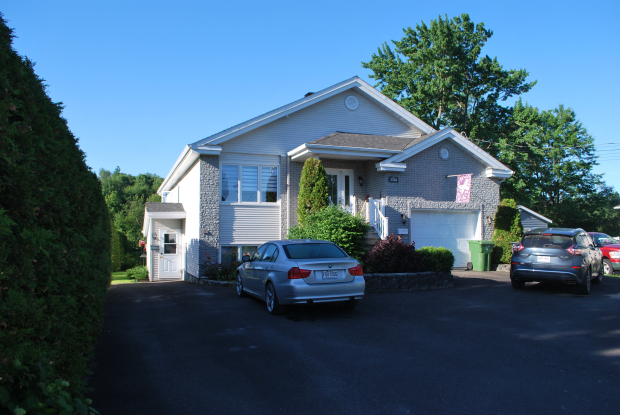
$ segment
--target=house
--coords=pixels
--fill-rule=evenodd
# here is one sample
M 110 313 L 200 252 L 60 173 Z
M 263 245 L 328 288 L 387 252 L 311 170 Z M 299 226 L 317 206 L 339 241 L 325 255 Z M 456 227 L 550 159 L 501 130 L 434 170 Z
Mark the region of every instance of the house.
M 511 175 L 512 171 L 451 128 L 436 131 L 358 77 L 353 77 L 284 106 L 186 146 L 158 190 L 163 199 L 163 204 L 147 204 L 143 230 L 147 243 L 150 277 L 155 280 L 169 277 L 191 279 L 199 275 L 199 264 L 207 258 L 220 262 L 253 250 L 266 241 L 286 238 L 288 228 L 297 224 L 297 198 L 303 162 L 310 156 L 320 159 L 328 174 L 330 199 L 353 214 L 360 213 L 366 217 L 381 238 L 397 233 L 407 242 L 415 241 L 416 246 L 446 246 L 456 255 L 456 267 L 465 266 L 470 259 L 467 239 L 490 239 L 493 232 L 493 218 L 499 203 L 499 183 Z M 469 202 L 456 204 L 457 175 L 472 174 Z
M 553 221 L 536 212 L 521 205 L 517 206 L 521 218 L 521 222 L 524 232 L 534 228 L 548 228 Z

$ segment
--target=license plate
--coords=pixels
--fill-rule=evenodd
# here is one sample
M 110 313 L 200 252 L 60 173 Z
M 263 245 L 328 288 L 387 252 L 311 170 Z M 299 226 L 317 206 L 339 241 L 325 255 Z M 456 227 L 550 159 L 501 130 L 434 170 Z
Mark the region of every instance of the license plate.
M 548 262 L 546 263 L 550 262 L 550 256 L 538 256 L 537 259 L 538 257 L 538 262 Z
M 338 277 L 338 272 L 335 270 L 332 270 L 328 271 L 322 271 L 322 278 L 325 279 L 337 279 Z

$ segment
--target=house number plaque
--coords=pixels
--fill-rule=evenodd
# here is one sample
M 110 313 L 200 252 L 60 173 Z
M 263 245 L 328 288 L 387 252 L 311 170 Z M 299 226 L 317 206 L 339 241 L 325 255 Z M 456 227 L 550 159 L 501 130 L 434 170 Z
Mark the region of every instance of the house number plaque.
M 399 177 L 397 176 L 388 176 L 388 182 L 393 183 L 398 183 L 399 181 Z

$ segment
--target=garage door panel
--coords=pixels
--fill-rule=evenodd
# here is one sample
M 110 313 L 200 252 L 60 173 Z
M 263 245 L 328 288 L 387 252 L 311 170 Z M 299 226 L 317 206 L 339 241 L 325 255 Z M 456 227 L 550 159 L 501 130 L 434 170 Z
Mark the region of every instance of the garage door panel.
M 411 218 L 411 231 L 412 239 L 415 243 L 416 248 L 420 248 L 426 246 L 443 247 L 451 250 L 455 258 L 455 267 L 464 267 L 470 260 L 470 256 L 468 240 L 475 239 L 475 236 L 478 223 L 478 212 L 428 211 L 412 211 Z

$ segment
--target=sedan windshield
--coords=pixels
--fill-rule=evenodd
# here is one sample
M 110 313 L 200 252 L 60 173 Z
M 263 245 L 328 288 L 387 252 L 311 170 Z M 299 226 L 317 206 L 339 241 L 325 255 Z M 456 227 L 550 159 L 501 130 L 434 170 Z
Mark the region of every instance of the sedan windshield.
M 286 254 L 289 259 L 308 259 L 331 258 L 346 258 L 347 256 L 340 248 L 333 244 L 323 243 L 304 243 L 302 244 L 298 244 L 284 245 L 283 247 Z
M 527 235 L 523 238 L 522 245 L 526 248 L 545 248 L 566 249 L 574 245 L 572 237 L 568 236 L 560 235 L 548 235 L 535 234 L 531 235 Z

